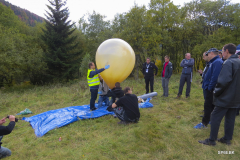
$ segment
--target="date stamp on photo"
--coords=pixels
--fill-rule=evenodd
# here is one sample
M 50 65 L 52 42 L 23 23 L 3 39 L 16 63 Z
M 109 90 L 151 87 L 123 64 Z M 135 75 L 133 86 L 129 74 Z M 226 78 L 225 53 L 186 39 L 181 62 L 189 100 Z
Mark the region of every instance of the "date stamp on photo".
M 234 151 L 218 151 L 218 154 L 234 154 Z

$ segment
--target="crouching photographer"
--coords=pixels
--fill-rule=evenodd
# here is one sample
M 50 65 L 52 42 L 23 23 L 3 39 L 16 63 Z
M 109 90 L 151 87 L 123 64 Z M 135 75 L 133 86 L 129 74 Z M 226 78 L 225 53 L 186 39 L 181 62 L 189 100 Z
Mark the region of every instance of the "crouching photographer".
M 7 135 L 10 134 L 15 126 L 15 120 L 16 122 L 15 116 L 11 115 L 9 116 L 4 118 L 0 120 L 0 159 L 8 156 L 11 156 L 11 151 L 7 148 L 1 146 L 2 142 L 1 141 L 3 137 L 3 135 Z M 9 118 L 10 122 L 8 125 L 9 126 L 3 126 L 1 125 L 5 123 L 7 118 Z

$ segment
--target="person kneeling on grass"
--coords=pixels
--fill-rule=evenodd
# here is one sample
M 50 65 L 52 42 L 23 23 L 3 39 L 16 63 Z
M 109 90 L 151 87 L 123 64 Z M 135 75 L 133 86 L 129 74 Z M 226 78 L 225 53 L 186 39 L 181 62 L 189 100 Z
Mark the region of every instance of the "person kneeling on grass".
M 125 96 L 121 97 L 117 102 L 112 104 L 112 108 L 113 108 L 116 115 L 121 121 L 117 123 L 119 124 L 123 124 L 132 123 L 130 122 L 136 123 L 139 121 L 140 115 L 138 104 L 138 100 L 136 95 L 132 94 L 132 89 L 131 91 L 130 87 L 126 87 L 124 90 Z

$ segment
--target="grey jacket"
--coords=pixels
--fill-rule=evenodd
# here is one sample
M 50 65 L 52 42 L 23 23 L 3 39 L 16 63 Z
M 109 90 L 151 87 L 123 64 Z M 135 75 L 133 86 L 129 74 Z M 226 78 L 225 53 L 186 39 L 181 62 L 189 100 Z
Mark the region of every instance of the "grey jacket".
M 104 96 L 102 95 L 107 95 L 108 90 L 109 92 L 109 87 L 108 86 L 103 79 L 102 83 L 101 81 L 99 87 L 99 92 L 103 92 L 102 93 L 98 95 Z
M 187 59 L 183 59 L 180 65 L 182 68 L 183 66 L 182 74 L 191 74 L 193 71 L 194 59 L 192 58 L 188 60 Z
M 173 68 L 172 67 L 172 63 L 169 61 L 168 65 L 166 66 L 165 71 L 164 77 L 166 78 L 170 78 L 172 74 Z M 163 69 L 161 75 L 162 77 L 163 74 L 164 66 L 166 62 L 165 61 L 163 65 Z
M 239 108 L 240 106 L 240 97 L 239 99 L 240 93 L 240 60 L 238 57 L 238 55 L 232 55 L 225 61 L 224 62 L 222 66 L 222 69 L 218 77 L 217 83 L 214 92 L 213 90 L 214 96 L 214 102 L 213 100 L 214 105 L 221 107 L 230 108 Z

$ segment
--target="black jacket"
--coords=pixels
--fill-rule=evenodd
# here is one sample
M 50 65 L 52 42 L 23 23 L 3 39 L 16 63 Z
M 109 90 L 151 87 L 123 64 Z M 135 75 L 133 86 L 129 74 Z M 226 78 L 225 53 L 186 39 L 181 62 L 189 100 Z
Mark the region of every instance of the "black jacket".
M 154 76 L 154 68 L 155 70 L 155 75 L 157 75 L 158 71 L 158 69 L 156 65 L 150 62 L 149 64 L 148 71 L 146 74 L 147 65 L 146 61 L 143 65 L 142 70 L 142 72 L 145 78 L 147 75 L 147 77 L 151 77 Z
M 1 140 L 3 135 L 6 135 L 11 133 L 15 125 L 15 122 L 13 121 L 11 121 L 8 126 L 0 126 L 0 147 L 1 149 L 1 144 L 2 144 Z
M 213 93 L 214 93 L 214 105 L 221 107 L 230 108 L 239 108 L 240 106 L 240 97 L 239 99 L 240 93 L 240 60 L 238 57 L 238 55 L 232 55 L 225 61 L 224 62 L 222 66 L 222 69 L 219 75 L 215 89 Z
M 124 96 L 124 93 L 121 87 L 115 87 L 117 88 L 113 88 L 113 89 L 108 91 L 107 95 L 108 97 L 112 97 L 113 101 L 113 104 L 115 102 L 116 98 L 120 98 Z
M 172 69 L 172 64 L 169 60 L 169 62 L 166 67 L 165 69 L 165 73 L 164 77 L 166 78 L 170 78 L 172 74 L 173 68 Z M 162 76 L 164 68 L 164 66 L 166 62 L 164 62 L 163 67 L 163 69 L 161 75 Z

